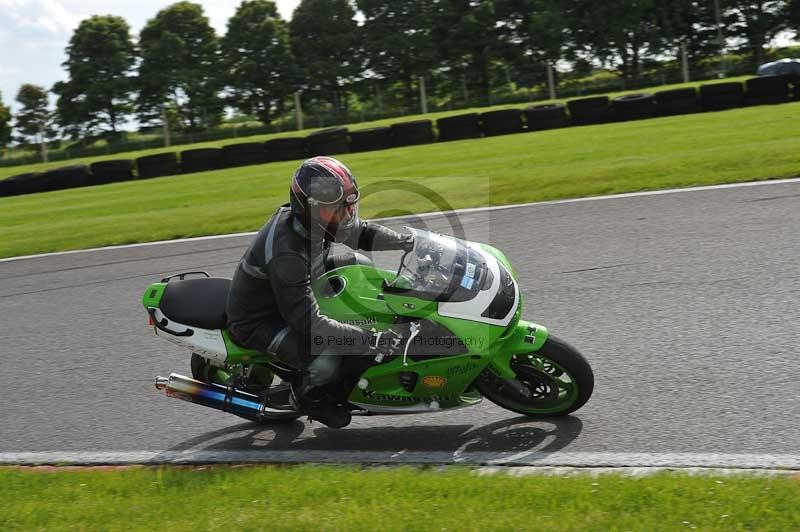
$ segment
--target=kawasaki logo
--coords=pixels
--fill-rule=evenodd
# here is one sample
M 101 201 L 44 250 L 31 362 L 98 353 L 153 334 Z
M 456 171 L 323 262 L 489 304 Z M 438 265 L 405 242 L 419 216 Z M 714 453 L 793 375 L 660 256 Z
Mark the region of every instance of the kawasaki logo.
M 367 318 L 369 319 L 357 320 L 342 320 L 342 322 L 350 325 L 359 326 L 373 325 L 378 321 L 374 318 Z
M 374 392 L 375 391 L 365 390 L 361 393 L 367 398 L 382 401 L 388 401 L 402 403 L 433 402 L 432 401 L 451 401 L 454 399 L 449 396 L 435 396 L 415 397 L 399 396 Z

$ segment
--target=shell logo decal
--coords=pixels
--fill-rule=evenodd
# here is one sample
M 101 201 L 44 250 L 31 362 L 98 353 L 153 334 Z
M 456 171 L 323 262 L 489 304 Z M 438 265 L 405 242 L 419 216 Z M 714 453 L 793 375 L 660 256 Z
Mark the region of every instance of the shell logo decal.
M 440 376 L 427 376 L 422 379 L 423 385 L 429 388 L 444 388 L 447 384 L 447 378 Z

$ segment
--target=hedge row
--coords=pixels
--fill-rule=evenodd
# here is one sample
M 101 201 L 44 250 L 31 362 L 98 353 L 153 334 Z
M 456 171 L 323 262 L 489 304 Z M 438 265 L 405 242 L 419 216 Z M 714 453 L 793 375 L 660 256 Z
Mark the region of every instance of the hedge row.
M 97 162 L 90 165 L 75 165 L 39 173 L 22 174 L 0 181 L 0 197 L 109 183 L 134 179 L 143 179 L 281 161 L 296 160 L 311 156 L 380 150 L 396 147 L 517 133 L 525 131 L 538 131 L 576 125 L 597 124 L 726 109 L 750 105 L 776 104 L 791 101 L 790 85 L 785 77 L 765 76 L 749 79 L 745 83 L 731 82 L 701 85 L 699 91 L 693 88 L 672 89 L 649 94 L 630 94 L 611 99 L 607 95 L 570 100 L 565 104 L 538 105 L 524 109 L 510 109 L 450 116 L 436 120 L 437 135 L 431 120 L 418 120 L 351 132 L 341 126 L 315 132 L 304 138 L 279 138 L 262 143 L 254 142 L 232 144 L 219 148 L 201 148 L 141 157 L 134 161 L 125 159 Z M 800 86 L 795 86 L 795 99 L 800 99 Z

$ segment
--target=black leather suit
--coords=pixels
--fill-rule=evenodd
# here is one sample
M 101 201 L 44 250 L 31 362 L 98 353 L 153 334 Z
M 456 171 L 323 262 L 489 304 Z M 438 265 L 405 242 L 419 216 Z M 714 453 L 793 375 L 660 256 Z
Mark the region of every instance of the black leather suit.
M 330 244 L 321 237 L 315 238 L 296 220 L 288 206 L 282 206 L 260 230 L 239 263 L 233 278 L 227 305 L 228 329 L 234 341 L 243 347 L 271 353 L 294 367 L 304 368 L 324 350 L 338 354 L 363 354 L 374 335 L 361 328 L 336 321 L 322 315 L 310 283 L 324 273 Z M 361 221 L 342 244 L 354 249 L 375 250 L 402 249 L 411 242 L 411 235 L 403 235 L 374 223 Z M 331 344 L 327 338 L 351 339 L 349 347 Z

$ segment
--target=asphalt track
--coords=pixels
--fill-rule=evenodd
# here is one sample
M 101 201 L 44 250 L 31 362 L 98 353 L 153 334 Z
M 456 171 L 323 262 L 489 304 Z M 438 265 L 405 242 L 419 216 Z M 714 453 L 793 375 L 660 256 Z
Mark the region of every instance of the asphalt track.
M 635 465 L 800 468 L 800 306 L 800 181 L 755 186 L 711 189 L 463 212 L 457 216 L 470 239 L 491 243 L 507 253 L 518 270 L 526 301 L 525 316 L 581 348 L 596 371 L 596 390 L 590 402 L 574 415 L 557 421 L 538 421 L 518 416 L 487 402 L 473 408 L 418 416 L 357 417 L 349 428 L 338 431 L 300 421 L 278 428 L 258 427 L 229 415 L 167 398 L 153 388 L 153 377 L 173 371 L 188 373 L 188 354 L 152 335 L 139 301 L 146 284 L 172 273 L 198 269 L 229 277 L 250 237 L 242 236 L 92 251 L 0 262 L 0 462 L 145 462 L 243 460 L 266 461 L 482 463 L 569 466 Z M 439 214 L 413 223 L 452 233 L 452 220 Z

